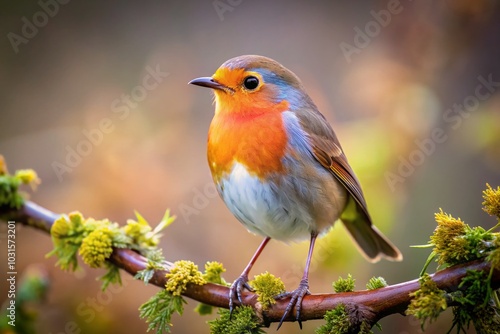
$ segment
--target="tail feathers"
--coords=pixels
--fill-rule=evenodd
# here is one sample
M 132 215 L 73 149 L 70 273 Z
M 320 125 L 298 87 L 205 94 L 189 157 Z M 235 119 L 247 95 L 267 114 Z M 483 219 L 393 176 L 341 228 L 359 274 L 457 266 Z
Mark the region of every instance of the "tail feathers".
M 345 226 L 366 258 L 371 262 L 378 262 L 382 257 L 392 261 L 401 261 L 403 257 L 400 251 L 374 226 L 370 222 L 365 220 L 363 215 L 359 215 L 354 219 L 350 220 L 342 219 Z

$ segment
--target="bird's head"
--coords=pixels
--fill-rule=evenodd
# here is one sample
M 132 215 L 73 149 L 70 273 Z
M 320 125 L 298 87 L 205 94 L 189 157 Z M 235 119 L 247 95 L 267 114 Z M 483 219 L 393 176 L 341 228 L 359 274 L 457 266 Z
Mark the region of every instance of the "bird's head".
M 267 57 L 254 55 L 245 55 L 228 60 L 219 67 L 212 77 L 203 77 L 192 80 L 189 84 L 212 88 L 215 94 L 216 112 L 238 114 L 257 113 L 275 111 L 293 110 L 312 105 L 312 102 L 303 87 L 298 77 L 292 72 L 277 62 Z

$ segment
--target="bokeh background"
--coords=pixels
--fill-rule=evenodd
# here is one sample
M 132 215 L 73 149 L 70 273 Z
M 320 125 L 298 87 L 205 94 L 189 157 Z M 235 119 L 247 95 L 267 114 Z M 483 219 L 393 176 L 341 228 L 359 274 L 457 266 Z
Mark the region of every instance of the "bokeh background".
M 259 54 L 272 57 L 294 71 L 301 78 L 315 102 L 334 127 L 363 186 L 375 224 L 399 246 L 405 256 L 404 263 L 366 263 L 340 225 L 318 243 L 310 279 L 312 292 L 332 292 L 331 282 L 350 273 L 356 278 L 357 289 L 364 289 L 369 277 L 382 275 L 391 284 L 416 278 L 430 250 L 409 247 L 426 243 L 435 226 L 433 214 L 441 208 L 473 225 L 493 226 L 494 221 L 481 210 L 481 193 L 487 181 L 493 186 L 500 185 L 500 12 L 496 1 L 375 1 L 371 2 L 325 1 L 160 1 L 126 2 L 69 1 L 65 4 L 40 1 L 2 3 L 0 13 L 0 153 L 4 155 L 11 170 L 34 167 L 43 182 L 30 198 L 55 212 L 81 211 L 85 216 L 106 217 L 123 224 L 137 210 L 151 222 L 159 221 L 168 207 L 178 219 L 166 232 L 160 244 L 168 260 L 190 259 L 202 267 L 207 260 L 222 261 L 227 269 L 224 277 L 231 282 L 240 273 L 262 239 L 246 232 L 215 194 L 205 157 L 206 134 L 214 110 L 210 91 L 186 84 L 195 77 L 211 75 L 224 60 L 243 54 Z M 134 333 L 145 333 L 147 326 L 138 316 L 137 308 L 158 290 L 123 275 L 126 287 L 102 294 L 96 278 L 103 273 L 87 268 L 75 274 L 60 272 L 45 255 L 52 248 L 48 235 L 20 226 L 17 235 L 17 268 L 20 276 L 31 264 L 39 264 L 47 274 L 51 286 L 43 302 L 32 307 L 38 313 L 37 328 L 38 333 Z M 307 253 L 307 242 L 289 245 L 271 241 L 251 274 L 267 271 L 282 277 L 290 291 L 298 284 Z M 183 317 L 174 317 L 172 333 L 207 333 L 210 316 L 200 317 L 192 311 L 197 303 L 190 301 Z M 395 314 L 381 321 L 385 333 L 409 334 L 422 332 L 418 320 Z M 450 311 L 427 327 L 426 333 L 445 333 L 453 317 Z M 154 88 L 145 89 L 143 82 L 153 70 L 160 74 Z M 97 133 L 103 118 L 108 125 L 89 147 L 85 133 Z M 297 323 L 285 323 L 281 332 L 299 334 Z M 2 260 L 5 264 L 5 224 L 0 224 Z M 301 333 L 312 333 L 322 321 L 308 321 Z M 0 303 L 6 298 L 6 284 L 0 284 Z M 69 157 L 71 150 L 83 152 L 80 158 Z M 61 172 L 55 166 L 69 166 Z

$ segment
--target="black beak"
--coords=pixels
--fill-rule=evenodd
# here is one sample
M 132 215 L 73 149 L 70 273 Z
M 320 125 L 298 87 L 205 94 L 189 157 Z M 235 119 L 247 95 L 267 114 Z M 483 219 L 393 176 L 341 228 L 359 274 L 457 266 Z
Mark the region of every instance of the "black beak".
M 212 77 L 201 77 L 192 80 L 187 84 L 191 84 L 204 87 L 226 91 L 231 90 L 230 88 L 223 85 L 214 80 Z

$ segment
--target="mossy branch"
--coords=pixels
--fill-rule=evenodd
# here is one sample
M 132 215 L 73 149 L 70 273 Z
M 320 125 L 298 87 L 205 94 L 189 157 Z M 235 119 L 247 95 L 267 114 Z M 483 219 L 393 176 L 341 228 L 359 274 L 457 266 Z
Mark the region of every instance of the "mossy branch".
M 395 313 L 404 313 L 411 301 L 411 294 L 416 292 L 420 287 L 419 279 L 371 290 L 325 294 L 312 294 L 304 297 L 301 316 L 303 320 L 322 319 L 327 311 L 333 309 L 342 304 L 350 317 L 364 317 L 356 320 L 360 323 L 368 322 L 371 326 L 382 318 Z M 498 289 L 500 285 L 500 271 L 492 268 L 489 261 L 483 259 L 468 262 L 464 264 L 449 267 L 430 276 L 438 288 L 447 292 L 454 292 L 460 289 L 460 284 L 470 271 L 479 271 L 491 276 L 491 284 L 493 289 Z M 61 216 L 27 200 L 19 209 L 0 208 L 0 219 L 4 221 L 12 220 L 37 229 L 50 234 L 51 225 Z M 228 295 L 229 291 L 227 286 L 211 283 L 207 283 L 203 285 L 188 284 L 183 293 L 184 296 L 212 306 L 225 308 L 229 307 Z M 134 276 L 140 271 L 147 269 L 148 260 L 133 250 L 124 248 L 114 248 L 108 261 Z M 264 310 L 260 307 L 257 294 L 250 292 L 243 292 L 243 300 L 245 304 L 253 307 L 264 325 L 279 321 L 289 301 L 285 299 L 277 300 L 275 304 Z M 168 270 L 155 270 L 149 283 L 164 289 L 167 283 Z M 287 321 L 294 321 L 294 315 L 290 315 Z M 351 319 L 355 323 L 356 319 Z

